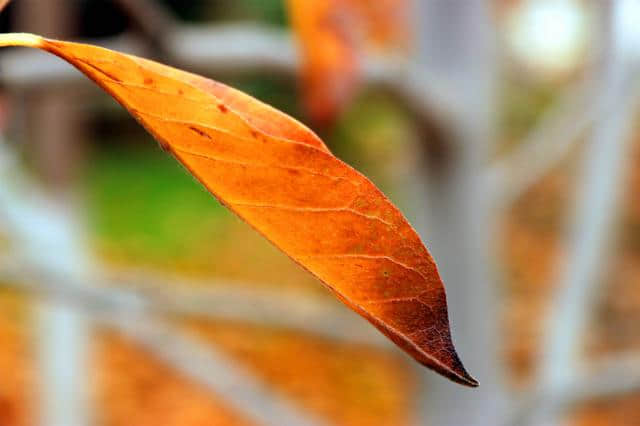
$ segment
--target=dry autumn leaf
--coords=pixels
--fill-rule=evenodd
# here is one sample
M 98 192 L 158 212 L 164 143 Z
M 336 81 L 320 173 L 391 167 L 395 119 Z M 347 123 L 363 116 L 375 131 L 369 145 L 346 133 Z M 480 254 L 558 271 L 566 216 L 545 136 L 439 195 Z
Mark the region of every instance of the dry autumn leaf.
M 360 57 L 369 46 L 379 50 L 390 50 L 406 45 L 408 37 L 407 25 L 408 21 L 408 0 L 318 0 L 311 2 L 304 0 L 288 0 L 287 4 L 292 26 L 297 36 L 303 58 L 302 80 L 304 103 L 311 119 L 322 125 L 330 123 L 349 100 L 353 97 L 360 78 Z
M 309 116 L 316 124 L 325 125 L 331 122 L 340 110 L 352 97 L 358 82 L 359 66 L 356 55 L 356 32 L 353 24 L 357 21 L 351 8 L 347 8 L 338 0 L 321 0 L 312 2 L 296 0 L 288 0 L 288 6 L 290 18 L 301 48 L 302 63 L 301 80 L 304 105 Z
M 318 278 L 342 301 L 365 318 L 422 364 L 461 384 L 476 386 L 477 382 L 466 372 L 455 351 L 450 334 L 445 292 L 434 261 L 414 230 L 396 207 L 365 177 L 335 157 L 312 131 L 288 116 L 236 90 L 203 77 L 140 58 L 89 45 L 51 40 L 30 34 L 0 34 L 0 46 L 16 45 L 38 48 L 61 57 L 84 73 L 118 101 L 219 200 L 294 260 Z

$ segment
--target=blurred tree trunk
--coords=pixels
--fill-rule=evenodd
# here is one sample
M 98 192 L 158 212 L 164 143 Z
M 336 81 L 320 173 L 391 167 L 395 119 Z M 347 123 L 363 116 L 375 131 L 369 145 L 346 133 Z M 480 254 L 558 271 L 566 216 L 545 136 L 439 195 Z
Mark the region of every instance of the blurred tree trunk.
M 35 169 L 44 183 L 54 189 L 64 192 L 73 178 L 80 160 L 81 144 L 82 139 L 81 122 L 78 116 L 78 96 L 64 87 L 42 87 L 28 94 L 23 101 L 25 118 L 23 122 L 30 123 L 27 128 L 21 129 L 29 144 L 28 151 L 32 158 Z M 67 0 L 23 0 L 16 2 L 17 14 L 17 31 L 30 32 L 56 38 L 68 38 L 75 35 L 75 18 L 73 8 L 76 2 Z
M 447 290 L 453 337 L 460 356 L 466 367 L 480 381 L 480 389 L 468 389 L 448 382 L 432 374 L 424 373 L 425 395 L 420 408 L 422 422 L 433 425 L 493 425 L 501 423 L 497 416 L 501 399 L 500 366 L 497 334 L 498 316 L 496 292 L 489 271 L 491 221 L 487 196 L 480 177 L 487 163 L 492 131 L 493 99 L 495 71 L 493 25 L 489 1 L 483 0 L 455 1 L 426 0 L 416 2 L 418 9 L 414 15 L 418 21 L 417 29 L 419 66 L 429 69 L 455 87 L 459 107 L 443 154 L 426 162 L 425 206 L 422 234 L 439 265 Z
M 64 87 L 38 87 L 22 99 L 25 128 L 20 130 L 28 142 L 27 150 L 42 181 L 58 194 L 58 199 L 51 205 L 46 214 L 55 223 L 59 218 L 55 231 L 46 233 L 46 238 L 35 240 L 30 246 L 33 258 L 49 263 L 52 270 L 68 273 L 87 270 L 84 254 L 80 240 L 80 235 L 76 231 L 77 224 L 72 215 L 57 215 L 58 209 L 65 210 L 69 187 L 80 161 L 81 124 L 78 115 L 78 95 Z M 71 307 L 59 302 L 39 302 L 35 311 L 36 331 L 35 335 L 41 381 L 39 385 L 41 406 L 39 423 L 44 426 L 84 426 L 88 424 L 87 395 L 87 356 L 90 329 L 86 319 Z M 17 30 L 58 38 L 67 38 L 74 35 L 74 20 L 73 6 L 76 2 L 68 0 L 22 0 L 17 3 Z

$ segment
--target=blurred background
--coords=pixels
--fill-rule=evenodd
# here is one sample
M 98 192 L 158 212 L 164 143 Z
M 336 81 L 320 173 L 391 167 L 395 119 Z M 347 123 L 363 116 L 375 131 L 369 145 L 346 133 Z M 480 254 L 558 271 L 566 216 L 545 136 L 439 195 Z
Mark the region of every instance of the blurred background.
M 640 131 L 638 119 L 640 39 L 640 0 L 315 0 L 14 0 L 0 15 L 0 31 L 33 32 L 50 37 L 77 39 L 154 59 L 228 83 L 296 117 L 318 132 L 335 154 L 368 176 L 405 212 L 437 260 L 447 288 L 454 340 L 464 363 L 481 384 L 479 389 L 460 388 L 418 365 L 330 295 L 318 282 L 218 203 L 116 103 L 65 62 L 34 50 L 3 49 L 0 58 L 0 426 L 345 425 L 640 425 Z

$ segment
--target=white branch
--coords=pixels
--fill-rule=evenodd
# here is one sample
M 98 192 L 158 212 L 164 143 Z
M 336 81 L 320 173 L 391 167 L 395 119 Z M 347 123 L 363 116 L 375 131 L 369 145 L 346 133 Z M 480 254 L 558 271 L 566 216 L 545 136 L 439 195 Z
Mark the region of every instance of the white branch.
M 255 71 L 276 73 L 297 76 L 301 64 L 296 47 L 289 32 L 278 29 L 254 24 L 202 25 L 172 25 L 158 40 L 169 63 L 182 68 L 197 70 L 208 75 Z M 428 119 L 445 120 L 450 124 L 460 112 L 462 104 L 454 87 L 446 80 L 422 67 L 417 67 L 397 58 L 370 55 L 363 58 L 363 84 L 386 87 L 419 116 Z M 76 70 L 56 58 L 47 56 L 39 52 L 21 50 L 4 53 L 0 59 L 0 81 L 14 90 L 25 90 L 58 84 L 86 84 L 85 78 Z M 107 40 L 87 40 L 87 42 L 134 54 L 148 54 L 149 50 L 144 48 L 140 39 L 130 34 Z
M 640 354 L 636 353 L 628 353 L 630 354 L 610 356 L 603 360 L 590 363 L 585 367 L 585 372 L 568 386 L 561 396 L 557 398 L 560 402 L 564 400 L 563 406 L 568 406 L 574 403 L 592 399 L 612 397 L 639 391 L 640 387 Z
M 40 396 L 42 418 L 40 424 L 52 426 L 66 425 L 71 426 L 81 426 L 91 424 L 91 412 L 88 395 L 89 384 L 86 380 L 88 370 L 89 342 L 91 331 L 91 322 L 81 314 L 67 306 L 57 303 L 38 303 L 35 312 L 37 338 L 34 342 L 37 352 L 38 370 L 40 374 Z
M 600 88 L 602 108 L 610 108 L 598 118 L 587 150 L 575 208 L 572 233 L 570 237 L 567 262 L 560 271 L 559 281 L 551 312 L 548 316 L 548 333 L 544 342 L 539 386 L 546 392 L 553 392 L 564 387 L 573 380 L 576 349 L 581 339 L 594 304 L 595 296 L 603 267 L 606 263 L 613 222 L 622 192 L 630 129 L 637 100 L 627 95 L 635 81 L 636 65 L 625 56 L 622 48 L 624 40 L 620 33 L 620 17 L 623 2 L 609 4 L 611 17 L 607 23 L 609 47 L 604 59 L 603 80 Z M 548 414 L 544 406 L 539 409 L 534 421 L 542 419 Z
M 73 222 L 63 209 L 55 209 L 25 181 L 21 182 L 17 169 L 10 173 L 13 163 L 9 154 L 0 144 L 0 172 L 6 172 L 6 178 L 0 179 L 0 219 L 6 222 L 16 247 L 12 249 L 12 258 L 0 258 L 4 267 L 13 270 L 12 279 L 31 280 L 31 287 L 46 294 L 62 294 L 73 299 L 87 300 L 91 303 L 89 313 L 92 318 L 108 324 L 137 339 L 179 371 L 212 389 L 238 408 L 248 413 L 262 425 L 318 425 L 322 424 L 264 386 L 213 349 L 206 347 L 163 324 L 144 312 L 148 305 L 127 293 L 99 287 L 91 275 L 85 250 L 78 244 L 78 235 Z M 81 369 L 84 364 L 86 352 L 87 323 L 70 307 L 55 299 L 53 308 L 43 311 L 40 324 L 41 368 L 47 381 L 44 387 L 44 424 L 54 426 L 82 426 L 87 423 L 85 404 L 86 391 L 80 380 L 89 376 Z M 10 183 L 23 184 L 19 191 L 8 187 Z M 32 265 L 32 272 L 27 270 L 28 265 Z
M 483 178 L 496 208 L 505 207 L 559 164 L 599 117 L 610 114 L 611 110 L 617 108 L 616 103 L 621 102 L 626 103 L 640 94 L 638 86 L 631 86 L 617 98 L 602 97 L 603 91 L 607 91 L 606 82 L 596 63 L 603 61 L 603 46 L 598 43 L 590 54 L 589 69 L 580 80 L 572 84 L 561 93 L 556 101 L 543 115 L 539 122 L 523 141 L 511 152 L 491 165 Z
M 213 282 L 187 282 L 182 278 L 174 277 L 170 279 L 146 271 L 136 274 L 124 274 L 127 283 L 137 283 L 131 289 L 146 297 L 151 307 L 159 312 L 229 319 L 286 328 L 342 341 L 356 342 L 386 348 L 390 347 L 390 342 L 362 318 L 338 302 L 308 295 L 304 292 L 291 289 L 284 291 L 278 288 L 270 289 L 263 286 L 217 280 Z
M 225 25 L 182 25 L 164 36 L 163 44 L 169 55 L 169 61 L 191 69 L 205 70 L 212 73 L 227 73 L 237 71 L 249 71 L 274 72 L 295 75 L 299 68 L 298 52 L 288 32 L 275 28 L 250 24 L 227 24 Z
M 114 0 L 134 22 L 137 27 L 141 29 L 144 34 L 152 40 L 157 40 L 161 38 L 163 33 L 171 30 L 177 23 L 170 11 L 162 2 L 151 0 Z
M 81 235 L 62 203 L 43 199 L 22 180 L 16 170 L 14 161 L 0 140 L 0 220 L 5 220 L 10 224 L 8 228 L 18 245 L 11 250 L 18 257 L 29 258 L 40 267 L 61 275 L 73 274 L 83 280 L 89 276 L 90 266 L 83 247 Z M 89 410 L 87 406 L 86 359 L 91 324 L 76 312 L 60 303 L 38 305 L 36 320 L 36 341 L 34 346 L 38 348 L 38 370 L 42 375 L 40 399 L 42 404 L 40 424 L 48 426 L 83 426 L 89 424 Z M 16 185 L 20 189 L 12 190 L 8 185 Z
M 194 381 L 205 386 L 217 394 L 224 396 L 227 401 L 242 413 L 250 416 L 256 423 L 267 426 L 322 426 L 324 422 L 294 405 L 286 398 L 281 396 L 271 387 L 259 381 L 235 361 L 229 358 L 209 345 L 204 344 L 180 330 L 155 318 L 142 315 L 117 316 L 109 315 L 101 318 L 103 324 L 113 327 L 147 348 L 151 353 Z
M 526 423 L 526 419 L 534 415 L 541 407 L 545 407 L 545 417 L 550 418 L 557 418 L 568 411 L 577 404 L 587 401 L 615 397 L 640 391 L 640 354 L 636 353 L 613 355 L 602 360 L 580 365 L 581 374 L 578 374 L 563 386 L 552 391 L 538 388 L 524 394 L 516 405 L 508 424 L 519 426 Z
M 431 244 L 430 248 L 447 287 L 447 299 L 452 333 L 458 353 L 468 369 L 480 381 L 480 387 L 471 391 L 451 384 L 432 374 L 416 373 L 422 383 L 416 424 L 482 426 L 499 424 L 505 395 L 500 380 L 502 366 L 497 353 L 497 303 L 487 257 L 489 245 L 489 211 L 482 183 L 478 178 L 487 160 L 492 131 L 490 118 L 494 103 L 495 51 L 494 47 L 495 35 L 489 3 L 484 0 L 454 1 L 423 0 L 414 2 L 418 57 L 416 61 L 451 82 L 460 98 L 454 124 L 448 126 L 447 155 L 443 155 L 443 165 L 432 170 L 425 164 L 428 175 L 422 193 L 412 197 L 422 202 L 419 212 L 423 216 L 421 234 Z M 416 91 L 419 98 L 424 91 Z
M 167 34 L 163 43 L 170 56 L 171 62 L 188 67 L 215 73 L 256 70 L 261 72 L 270 71 L 294 75 L 298 74 L 300 66 L 299 52 L 293 39 L 289 33 L 281 30 L 252 24 L 208 25 L 191 26 L 183 25 Z M 367 84 L 387 87 L 406 103 L 425 114 L 440 114 L 448 119 L 459 110 L 460 102 L 451 84 L 423 67 L 418 67 L 402 59 L 383 56 L 367 55 L 362 58 L 363 81 Z
M 194 26 L 182 25 L 167 33 L 162 44 L 169 55 L 170 62 L 210 73 L 225 73 L 256 70 L 263 73 L 269 71 L 297 76 L 300 68 L 300 61 L 298 49 L 290 33 L 278 29 L 252 24 L 230 24 L 226 25 L 200 25 Z M 362 59 L 362 78 L 365 84 L 384 87 L 395 94 L 403 103 L 423 118 L 430 119 L 447 120 L 450 124 L 461 110 L 461 101 L 458 97 L 457 92 L 450 82 L 439 77 L 428 69 L 398 58 L 385 56 L 365 55 Z
M 563 272 L 550 322 L 550 335 L 547 347 L 549 351 L 545 359 L 546 371 L 549 380 L 565 376 L 571 358 L 569 353 L 573 348 L 585 325 L 592 298 L 596 290 L 600 272 L 604 263 L 613 219 L 617 209 L 625 168 L 630 126 L 634 113 L 634 104 L 628 97 L 625 102 L 619 100 L 631 83 L 628 70 L 609 69 L 606 84 L 602 89 L 607 91 L 604 96 L 607 105 L 617 105 L 600 119 L 590 143 L 580 185 L 579 198 L 576 207 L 573 234 L 570 243 L 570 252 L 566 267 Z
M 260 325 L 282 327 L 335 340 L 353 342 L 385 348 L 390 348 L 389 342 L 363 319 L 339 304 L 309 296 L 301 292 L 289 289 L 285 292 L 277 290 L 253 288 L 245 284 L 214 281 L 205 281 L 197 283 L 179 278 L 168 279 L 148 272 L 125 275 L 117 280 L 92 279 L 94 285 L 88 286 L 70 276 L 60 276 L 52 272 L 24 266 L 18 267 L 13 265 L 24 264 L 14 259 L 0 259 L 0 279 L 17 289 L 32 292 L 37 295 L 71 304 L 89 313 L 104 312 L 152 312 L 159 315 L 172 315 L 197 316 L 211 319 L 240 321 Z
M 564 158 L 597 117 L 602 115 L 605 105 L 597 100 L 600 94 L 600 85 L 596 84 L 592 76 L 591 75 L 569 87 L 548 111 L 544 113 L 539 123 L 520 144 L 515 150 L 499 160 L 489 168 L 483 177 L 497 207 L 506 206 L 529 187 L 543 177 Z

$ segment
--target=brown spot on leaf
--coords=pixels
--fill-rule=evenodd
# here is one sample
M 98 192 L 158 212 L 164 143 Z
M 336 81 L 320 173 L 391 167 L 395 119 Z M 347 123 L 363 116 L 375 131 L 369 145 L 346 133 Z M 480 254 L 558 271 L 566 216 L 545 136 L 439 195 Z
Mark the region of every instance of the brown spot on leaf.
M 208 139 L 212 139 L 210 135 L 204 131 L 193 126 L 189 126 L 189 129 L 194 132 L 200 136 L 204 137 Z

